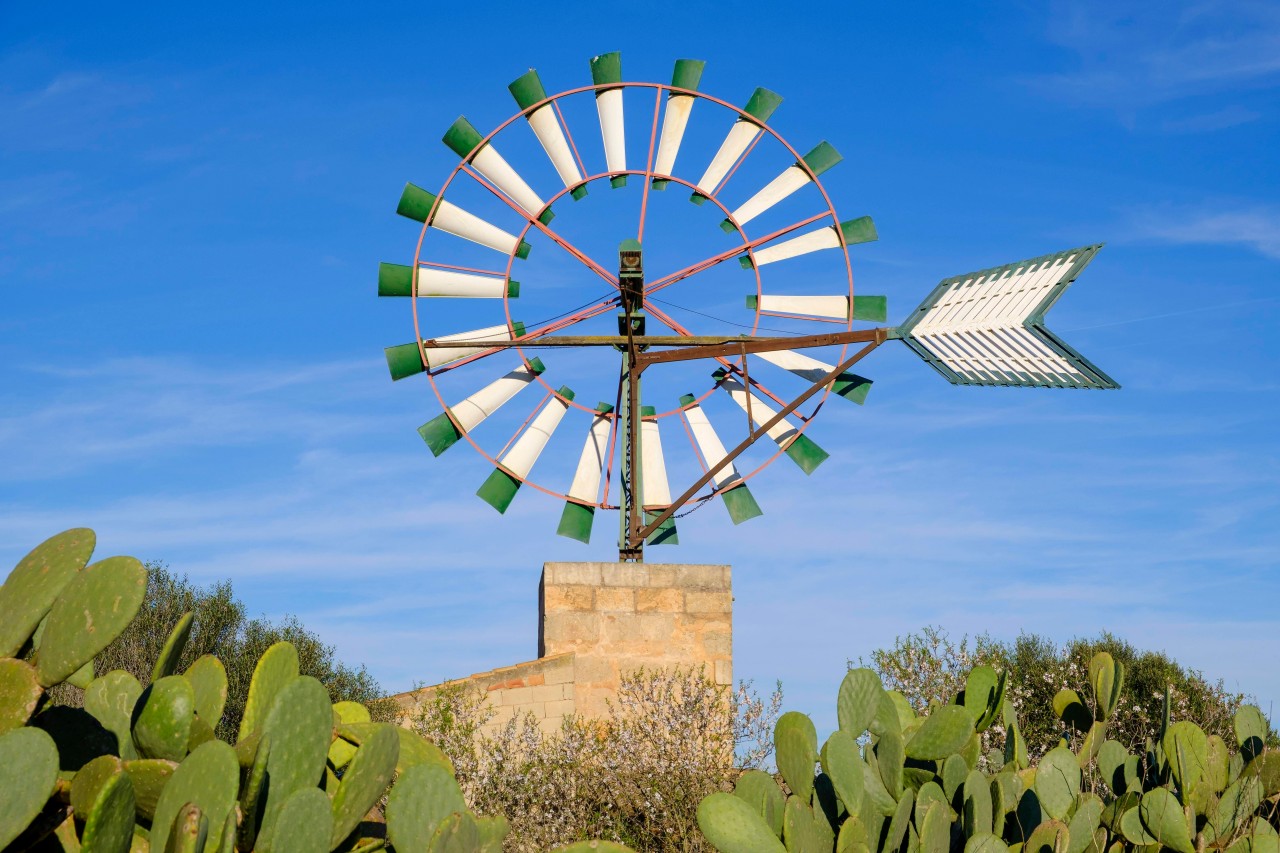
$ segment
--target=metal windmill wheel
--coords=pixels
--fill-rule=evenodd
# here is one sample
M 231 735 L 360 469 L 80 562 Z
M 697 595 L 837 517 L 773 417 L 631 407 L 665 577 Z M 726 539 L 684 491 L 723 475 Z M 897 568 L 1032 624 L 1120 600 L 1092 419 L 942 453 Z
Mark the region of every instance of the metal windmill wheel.
M 1115 388 L 1114 382 L 1044 327 L 1044 315 L 1101 247 L 1084 247 L 943 280 L 900 327 L 867 327 L 887 320 L 885 297 L 856 295 L 849 246 L 877 239 L 870 217 L 841 220 L 819 178 L 842 159 L 827 141 L 800 153 L 766 123 L 783 99 L 758 88 L 741 108 L 698 91 L 704 63 L 679 59 L 670 85 L 624 81 L 619 53 L 591 59 L 592 84 L 549 96 L 532 69 L 509 86 L 520 110 L 486 136 L 459 117 L 443 140 L 461 159 L 436 193 L 407 184 L 396 212 L 422 223 L 412 265 L 381 264 L 379 295 L 411 298 L 416 340 L 385 351 L 393 380 L 424 373 L 444 411 L 418 429 L 435 456 L 464 439 L 494 466 L 476 494 L 503 513 L 524 484 L 565 501 L 558 533 L 588 543 L 597 510 L 620 510 L 619 558 L 642 559 L 644 545 L 676 542 L 675 517 L 719 496 L 735 524 L 762 514 L 747 481 L 784 454 L 808 475 L 828 456 L 806 433 L 829 396 L 862 404 L 872 383 L 850 369 L 886 340 L 900 339 L 950 382 L 971 385 Z M 501 409 L 532 385 L 542 389 L 515 428 L 489 429 Z M 682 464 L 673 457 L 671 435 L 678 430 L 689 440 Z M 682 187 L 693 204 L 676 211 L 669 199 Z M 484 314 L 492 321 L 468 331 L 456 324 Z M 673 498 L 669 466 L 686 486 Z M 569 457 L 558 465 L 535 465 L 543 455 Z M 459 263 L 462 251 L 481 252 L 476 262 Z M 602 402 L 585 406 L 585 383 Z M 673 259 L 695 245 L 692 264 Z M 535 270 L 533 251 L 551 265 Z M 660 234 L 661 219 L 681 220 Z M 583 214 L 604 195 L 601 212 Z

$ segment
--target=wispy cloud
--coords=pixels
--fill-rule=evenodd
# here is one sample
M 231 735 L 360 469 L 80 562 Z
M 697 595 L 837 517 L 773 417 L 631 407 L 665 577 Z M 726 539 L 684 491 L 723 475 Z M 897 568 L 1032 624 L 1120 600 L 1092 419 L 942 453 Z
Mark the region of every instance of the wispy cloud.
M 1256 204 L 1243 206 L 1209 205 L 1197 207 L 1182 205 L 1142 208 L 1131 213 L 1131 228 L 1133 238 L 1177 244 L 1220 245 L 1243 246 L 1271 258 L 1280 259 L 1280 208 Z
M 1126 112 L 1195 95 L 1273 86 L 1280 81 L 1280 9 L 1273 3 L 1254 0 L 1224 0 L 1220 2 L 1188 0 L 1165 4 L 1137 2 L 1058 2 L 1053 7 L 1047 32 L 1048 38 L 1075 53 L 1076 69 L 1034 77 L 1030 82 L 1049 93 L 1083 105 L 1111 108 Z M 1200 129 L 1192 124 L 1175 132 L 1214 129 L 1214 121 L 1241 124 L 1249 110 L 1229 107 L 1212 117 L 1202 117 Z
M 1235 104 L 1222 109 L 1207 113 L 1198 114 L 1176 119 L 1166 119 L 1160 126 L 1166 132 L 1176 134 L 1206 133 L 1227 129 L 1255 121 L 1262 117 L 1260 113 Z

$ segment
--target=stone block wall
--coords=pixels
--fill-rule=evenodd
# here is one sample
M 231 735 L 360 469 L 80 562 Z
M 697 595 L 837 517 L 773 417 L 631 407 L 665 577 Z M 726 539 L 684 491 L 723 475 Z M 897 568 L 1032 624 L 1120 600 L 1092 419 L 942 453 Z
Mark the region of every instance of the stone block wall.
M 546 563 L 539 587 L 538 659 L 462 678 L 482 690 L 488 704 L 498 712 L 488 726 L 492 730 L 515 715 L 534 714 L 546 732 L 554 730 L 569 713 L 595 718 L 606 715 L 606 700 L 615 697 L 620 676 L 638 669 L 703 667 L 718 685 L 732 685 L 732 591 L 729 565 L 699 565 L 602 562 L 598 563 Z M 412 718 L 414 708 L 442 686 L 436 685 L 393 696 L 403 710 L 402 721 Z

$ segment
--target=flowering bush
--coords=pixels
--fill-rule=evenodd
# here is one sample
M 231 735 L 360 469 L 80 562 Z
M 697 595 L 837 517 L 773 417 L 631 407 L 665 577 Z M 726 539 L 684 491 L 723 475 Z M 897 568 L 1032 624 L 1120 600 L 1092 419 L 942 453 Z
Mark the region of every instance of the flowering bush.
M 624 677 L 606 718 L 598 720 L 567 719 L 558 731 L 544 734 L 531 716 L 513 717 L 495 729 L 489 725 L 497 714 L 474 685 L 463 683 L 443 686 L 423 706 L 412 723 L 418 732 L 436 743 L 451 758 L 469 806 L 481 814 L 504 814 L 512 824 L 506 850 L 536 850 L 582 838 L 610 838 L 640 851 L 710 851 L 696 825 L 696 806 L 706 794 L 729 789 L 742 770 L 760 767 L 772 753 L 771 733 L 781 708 L 781 686 L 765 699 L 742 682 L 735 691 L 715 684 L 701 671 L 639 671 Z

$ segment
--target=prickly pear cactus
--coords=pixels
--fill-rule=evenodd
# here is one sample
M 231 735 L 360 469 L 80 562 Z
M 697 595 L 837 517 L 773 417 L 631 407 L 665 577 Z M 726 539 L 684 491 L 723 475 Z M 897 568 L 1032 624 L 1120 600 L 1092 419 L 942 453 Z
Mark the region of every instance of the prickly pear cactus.
M 918 716 L 868 669 L 850 670 L 841 685 L 835 707 L 839 728 L 827 738 L 820 753 L 821 773 L 809 784 L 797 778 L 811 763 L 811 721 L 792 711 L 779 720 L 777 740 L 780 781 L 758 771 L 744 772 L 733 795 L 713 794 L 701 803 L 698 822 L 710 844 L 723 853 L 776 850 L 846 853 L 1158 853 L 1163 849 L 1183 853 L 1280 853 L 1280 751 L 1265 748 L 1271 728 L 1257 709 L 1246 706 L 1235 718 L 1237 753 L 1190 722 L 1162 720 L 1143 754 L 1133 756 L 1123 744 L 1106 739 L 1107 724 L 1121 700 L 1124 668 L 1103 652 L 1089 664 L 1090 696 L 1062 690 L 1052 703 L 1069 736 L 1032 766 L 1019 731 L 1016 711 L 1005 693 L 1006 675 L 982 666 L 973 671 L 953 703 L 934 707 Z M 978 733 L 998 722 L 1006 729 L 1005 755 L 980 756 Z
M 335 705 L 319 680 L 299 674 L 297 649 L 287 643 L 274 644 L 260 659 L 253 675 L 237 744 L 223 743 L 213 735 L 229 696 L 226 670 L 214 656 L 202 656 L 181 673 L 177 670 L 189 635 L 199 627 L 188 613 L 174 625 L 145 687 L 131 674 L 117 670 L 94 677 L 93 658 L 120 635 L 142 606 L 147 580 L 145 568 L 131 557 L 114 557 L 89 565 L 95 539 L 90 530 L 72 530 L 49 539 L 25 557 L 0 587 L 0 849 L 6 853 L 61 848 L 66 853 L 319 853 L 388 850 L 392 853 L 498 853 L 509 828 L 504 818 L 475 816 L 467 808 L 449 762 L 440 749 L 408 729 L 371 721 L 366 708 L 346 701 Z M 48 705 L 48 689 L 64 681 L 84 688 L 84 708 Z M 572 849 L 627 853 L 626 847 L 604 842 L 581 842 Z M 376 805 L 386 796 L 390 826 L 381 826 Z M 805 770 L 812 783 L 813 761 Z

